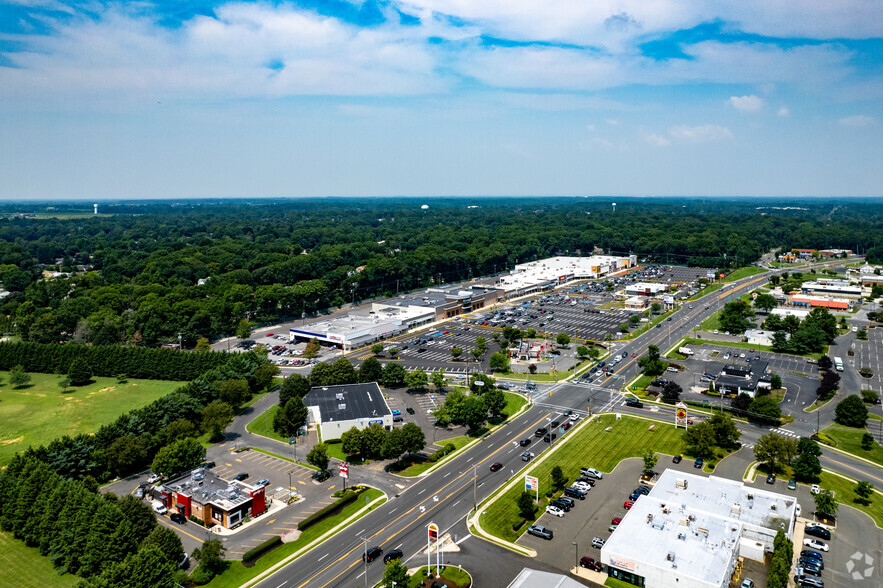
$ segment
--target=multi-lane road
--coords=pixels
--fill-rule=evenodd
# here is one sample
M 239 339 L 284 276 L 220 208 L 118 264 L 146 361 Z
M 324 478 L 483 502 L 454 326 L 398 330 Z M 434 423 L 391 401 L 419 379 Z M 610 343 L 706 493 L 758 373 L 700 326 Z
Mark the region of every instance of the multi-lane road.
M 612 354 L 628 354 L 614 369 L 619 378 L 607 379 L 609 387 L 569 383 L 540 386 L 531 408 L 497 431 L 406 489 L 346 529 L 311 550 L 257 585 L 263 588 L 309 588 L 372 586 L 381 580 L 384 565 L 379 559 L 365 566 L 360 557 L 366 547 L 380 546 L 385 550 L 403 549 L 408 566 L 419 566 L 425 559 L 426 525 L 431 522 L 438 524 L 443 534 L 447 531 L 465 533 L 463 522 L 476 502 L 480 502 L 507 481 L 526 464 L 520 457 L 522 449 L 517 443 L 519 439 L 532 436 L 534 430 L 568 410 L 597 412 L 611 410 L 669 418 L 670 407 L 635 409 L 624 406 L 618 387 L 636 374 L 638 357 L 652 344 L 664 349 L 686 335 L 724 301 L 742 295 L 768 280 L 769 272 L 737 281 L 677 312 L 663 328 L 650 330 L 634 341 L 613 345 Z M 883 485 L 883 475 L 879 468 L 834 452 L 825 451 L 822 457 L 823 466 L 858 479 L 865 479 L 879 486 Z M 752 444 L 771 429 L 745 424 L 741 426 L 743 443 Z M 539 440 L 529 449 L 538 455 L 550 447 Z M 489 557 L 504 548 L 481 542 Z M 502 469 L 492 473 L 488 467 L 494 462 L 503 463 Z M 513 570 L 510 576 L 499 580 L 503 587 L 519 570 Z M 791 433 L 802 436 L 806 431 L 798 430 Z

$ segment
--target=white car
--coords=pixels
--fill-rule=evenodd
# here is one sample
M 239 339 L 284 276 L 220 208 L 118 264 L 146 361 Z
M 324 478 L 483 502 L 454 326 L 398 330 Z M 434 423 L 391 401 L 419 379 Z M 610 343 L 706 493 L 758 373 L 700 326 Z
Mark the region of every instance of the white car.
M 801 515 L 801 506 L 798 502 L 796 505 L 796 512 L 795 510 L 796 516 L 800 517 Z
M 581 415 L 575 414 L 574 414 L 569 417 L 570 422 L 571 421 L 575 421 L 579 420 L 580 416 Z
M 808 538 L 803 539 L 803 545 L 811 548 L 817 550 L 826 552 L 829 551 L 829 546 L 822 542 L 814 539 Z
M 603 478 L 603 474 L 599 470 L 592 468 L 581 468 L 580 473 L 586 476 L 592 477 L 599 480 Z
M 741 353 L 740 352 L 739 357 L 744 359 L 746 356 L 746 354 L 745 353 Z
M 571 486 L 573 487 L 583 491 L 587 492 L 591 490 L 592 486 L 585 482 L 576 482 Z
M 819 494 L 821 490 L 820 486 L 817 484 L 813 484 L 810 489 L 811 493 L 815 494 Z
M 152 474 L 147 478 L 147 483 L 152 484 L 157 482 L 160 480 L 160 476 L 157 474 Z
M 163 504 L 160 502 L 154 502 L 152 505 L 153 510 L 158 514 L 162 515 L 166 513 L 167 511 L 167 507 Z
M 546 513 L 559 517 L 564 517 L 565 513 L 561 509 L 551 505 L 546 506 Z

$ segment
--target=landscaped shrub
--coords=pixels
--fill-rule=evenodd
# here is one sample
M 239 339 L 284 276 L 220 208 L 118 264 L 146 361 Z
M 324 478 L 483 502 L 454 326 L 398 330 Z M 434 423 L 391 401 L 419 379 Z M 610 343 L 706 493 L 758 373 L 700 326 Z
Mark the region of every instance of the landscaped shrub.
M 244 564 L 248 564 L 252 563 L 260 557 L 283 543 L 280 535 L 276 535 L 243 554 L 242 560 Z
M 343 497 L 316 512 L 299 522 L 297 526 L 298 530 L 302 531 L 332 515 L 336 514 L 346 506 L 358 499 L 359 491 L 350 491 Z

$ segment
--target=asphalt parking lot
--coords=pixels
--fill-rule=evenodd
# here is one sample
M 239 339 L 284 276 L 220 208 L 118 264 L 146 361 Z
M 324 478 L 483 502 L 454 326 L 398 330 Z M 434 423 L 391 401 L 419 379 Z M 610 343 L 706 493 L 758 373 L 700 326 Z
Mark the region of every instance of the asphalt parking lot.
M 574 566 L 579 557 L 588 556 L 599 560 L 600 548 L 592 547 L 592 538 L 597 537 L 607 540 L 612 533 L 608 530 L 613 518 L 624 516 L 627 511 L 623 508 L 623 503 L 639 483 L 643 465 L 641 459 L 631 458 L 620 463 L 612 473 L 604 473 L 603 479 L 597 481 L 584 500 L 575 500 L 576 506 L 563 517 L 557 517 L 544 513 L 536 523 L 554 530 L 554 539 L 548 541 L 525 533 L 517 543 L 536 550 L 538 559 L 564 571 Z M 672 468 L 699 474 L 700 470 L 693 469 L 691 461 L 685 460 L 678 464 L 671 463 L 671 456 L 660 455 L 658 470 Z M 584 468 L 592 464 L 582 464 Z
M 873 373 L 872 378 L 861 378 L 862 388 L 874 390 L 879 394 L 883 393 L 883 328 L 867 329 L 868 341 L 860 341 L 853 338 L 855 353 L 853 357 L 846 356 L 842 358 L 847 366 L 851 366 L 856 370 L 866 367 L 871 369 Z
M 712 268 L 701 268 L 671 265 L 651 265 L 631 273 L 629 277 L 634 278 L 638 281 L 645 281 L 662 282 L 680 284 L 684 284 L 697 281 L 700 278 L 706 278 L 709 272 L 713 273 L 716 271 Z

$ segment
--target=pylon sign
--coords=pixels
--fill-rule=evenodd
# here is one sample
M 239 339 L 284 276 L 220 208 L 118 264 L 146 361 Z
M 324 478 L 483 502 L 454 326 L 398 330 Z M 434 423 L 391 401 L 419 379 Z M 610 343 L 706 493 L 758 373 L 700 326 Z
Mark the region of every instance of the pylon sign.
M 676 427 L 683 424 L 686 429 L 687 425 L 687 406 L 684 402 L 680 402 L 675 405 L 676 409 L 675 415 L 676 417 Z
M 431 542 L 437 540 L 438 536 L 439 529 L 437 524 L 431 523 L 428 526 L 428 540 Z
M 343 462 L 339 464 L 339 476 L 344 478 L 348 478 L 348 464 L 344 462 Z

